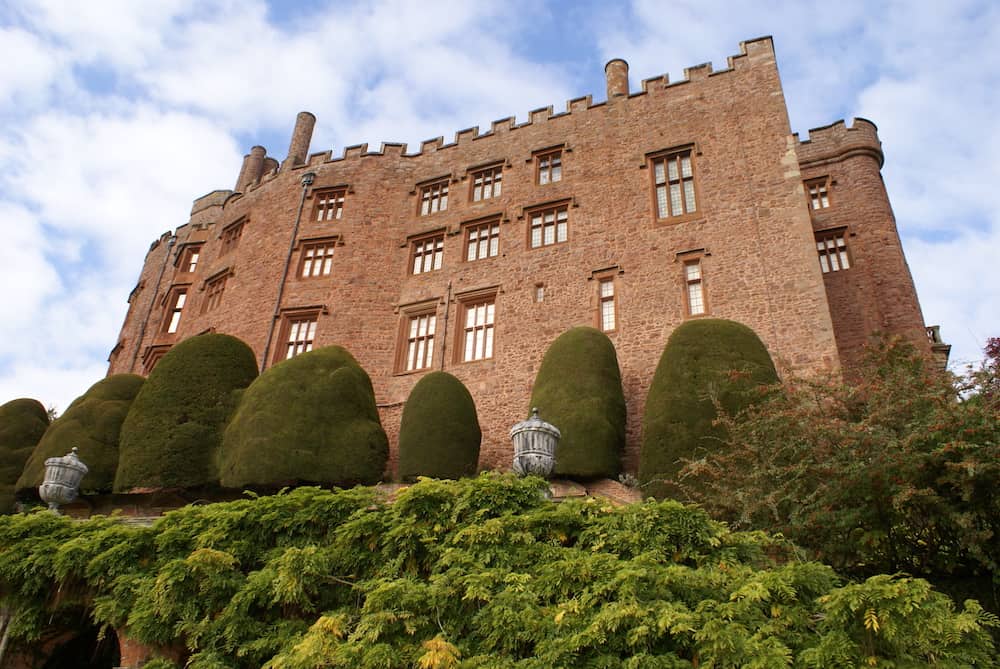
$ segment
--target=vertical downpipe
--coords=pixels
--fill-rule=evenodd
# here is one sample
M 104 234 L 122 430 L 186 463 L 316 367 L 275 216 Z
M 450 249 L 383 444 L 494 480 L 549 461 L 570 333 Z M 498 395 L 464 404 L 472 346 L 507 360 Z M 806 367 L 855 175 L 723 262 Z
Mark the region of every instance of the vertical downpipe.
M 145 334 L 148 321 L 154 306 L 159 287 L 167 264 L 170 258 L 172 250 L 177 238 L 173 233 L 168 243 L 168 247 L 155 284 L 145 316 L 142 321 L 139 333 L 130 363 L 129 372 L 134 374 L 134 368 Z
M 452 282 L 450 279 L 447 286 L 443 330 L 440 351 L 440 364 L 439 368 L 443 371 L 445 362 L 447 346 L 447 337 L 450 308 L 450 302 L 452 290 Z
M 315 176 L 311 171 L 302 176 L 301 180 L 302 190 L 297 213 L 284 264 L 283 274 L 279 285 L 271 322 L 269 327 L 260 365 L 261 373 L 266 369 L 269 353 L 273 338 L 275 328 L 279 317 L 284 287 L 287 280 L 291 260 L 300 225 L 306 194 L 309 186 L 313 183 Z

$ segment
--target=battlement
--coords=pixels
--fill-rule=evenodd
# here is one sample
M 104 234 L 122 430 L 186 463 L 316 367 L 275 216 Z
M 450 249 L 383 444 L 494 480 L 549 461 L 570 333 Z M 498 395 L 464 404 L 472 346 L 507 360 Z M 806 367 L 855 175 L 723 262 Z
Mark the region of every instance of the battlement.
M 867 119 L 856 117 L 851 127 L 847 127 L 844 120 L 839 120 L 829 125 L 808 130 L 808 139 L 800 140 L 798 133 L 794 135 L 797 145 L 800 163 L 806 165 L 829 160 L 839 160 L 852 155 L 869 155 L 875 159 L 881 168 L 884 160 L 876 125 Z
M 327 163 L 375 157 L 390 157 L 400 159 L 414 159 L 489 138 L 619 104 L 647 96 L 687 95 L 680 91 L 685 85 L 735 73 L 750 67 L 756 62 L 774 64 L 775 58 L 772 37 L 765 36 L 740 42 L 738 54 L 727 57 L 727 68 L 715 71 L 710 62 L 684 68 L 684 78 L 673 82 L 664 74 L 642 80 L 640 91 L 631 92 L 628 82 L 628 63 L 615 58 L 606 65 L 607 100 L 595 103 L 591 94 L 569 99 L 558 113 L 552 105 L 529 110 L 526 120 L 520 123 L 512 116 L 493 121 L 489 130 L 481 132 L 478 125 L 457 131 L 452 141 L 446 143 L 444 135 L 424 140 L 416 151 L 409 152 L 407 143 L 382 142 L 378 150 L 369 150 L 367 143 L 345 146 L 341 154 L 335 157 L 332 150 L 309 153 L 308 148 L 316 117 L 308 112 L 299 112 L 292 136 L 288 157 L 279 166 L 276 160 L 267 156 L 264 147 L 255 147 L 245 156 L 235 190 L 245 192 L 259 187 L 287 170 L 308 169 Z

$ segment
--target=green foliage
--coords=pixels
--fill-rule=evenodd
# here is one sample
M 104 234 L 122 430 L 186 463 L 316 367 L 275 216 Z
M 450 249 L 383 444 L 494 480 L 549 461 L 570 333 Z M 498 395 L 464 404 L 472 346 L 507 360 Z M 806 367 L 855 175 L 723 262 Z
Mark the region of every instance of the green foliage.
M 245 388 L 257 375 L 257 363 L 253 352 L 244 342 L 232 336 L 220 334 L 204 334 L 187 339 L 172 348 L 157 365 L 136 397 L 121 429 L 120 458 L 113 490 L 121 492 L 137 489 L 189 488 L 216 484 L 218 480 L 216 458 L 224 427 L 234 407 L 238 390 Z
M 34 399 L 23 398 L 10 401 L 0 406 L 0 514 L 13 512 L 15 484 L 32 452 L 49 425 L 48 415 L 44 406 Z
M 259 377 L 243 394 L 237 410 L 225 432 L 220 459 L 221 484 L 226 487 L 275 489 L 284 485 L 304 482 L 343 485 L 378 482 L 384 470 L 388 455 L 388 441 L 379 419 L 370 378 L 343 347 L 329 346 L 303 354 L 274 366 Z
M 44 463 L 47 458 L 65 456 L 74 446 L 79 449 L 78 455 L 90 470 L 80 484 L 83 491 L 107 493 L 112 489 L 119 458 L 119 438 L 122 425 L 132 403 L 144 382 L 143 376 L 119 373 L 101 380 L 72 402 L 63 415 L 54 420 L 32 453 L 17 483 L 18 495 L 37 497 L 37 488 L 44 480 Z
M 687 492 L 715 515 L 738 526 L 778 530 L 839 569 L 858 576 L 900 571 L 922 576 L 949 590 L 960 590 L 962 580 L 986 581 L 977 594 L 996 608 L 996 598 L 989 596 L 990 578 L 1000 576 L 1000 496 L 1000 397 L 980 392 L 989 386 L 968 386 L 939 370 L 907 342 L 891 340 L 875 342 L 855 383 L 832 380 L 799 380 L 790 382 L 763 403 L 740 414 L 722 418 L 730 436 L 722 449 L 686 464 L 684 481 Z M 972 378 L 976 384 L 990 382 L 980 376 Z
M 767 350 L 754 332 L 743 324 L 721 319 L 698 319 L 683 323 L 671 335 L 656 369 L 647 398 L 643 422 L 643 437 L 640 455 L 639 478 L 646 491 L 659 498 L 678 495 L 676 480 L 684 459 L 694 458 L 717 449 L 725 436 L 725 427 L 716 423 L 718 406 L 728 413 L 734 413 L 761 397 L 764 385 L 777 382 L 777 374 Z
M 957 613 L 949 600 L 918 579 L 883 576 L 844 586 L 828 566 L 788 559 L 788 546 L 759 532 L 733 532 L 700 509 L 669 501 L 615 507 L 601 500 L 546 501 L 541 480 L 484 475 L 455 481 L 422 480 L 386 503 L 370 488 L 334 491 L 302 487 L 286 494 L 180 509 L 145 529 L 101 517 L 78 523 L 44 512 L 0 519 L 0 604 L 16 610 L 15 645 L 41 636 L 50 617 L 89 604 L 95 623 L 128 628 L 130 636 L 148 644 L 184 643 L 190 653 L 187 667 L 241 669 L 516 667 L 603 667 L 627 669 L 669 667 L 996 666 L 989 631 L 998 621 L 970 601 Z
M 431 372 L 423 377 L 412 390 L 403 411 L 399 437 L 398 477 L 402 480 L 412 480 L 419 476 L 442 478 L 458 478 L 476 475 L 481 439 L 481 433 L 474 401 L 466 387 L 456 377 L 444 372 Z
M 614 346 L 607 336 L 592 327 L 575 327 L 560 335 L 549 347 L 540 366 L 532 391 L 531 407 L 537 407 L 541 418 L 557 427 L 562 433 L 557 449 L 555 475 L 580 478 L 616 478 L 621 470 L 620 458 L 625 442 L 626 409 L 619 368 Z

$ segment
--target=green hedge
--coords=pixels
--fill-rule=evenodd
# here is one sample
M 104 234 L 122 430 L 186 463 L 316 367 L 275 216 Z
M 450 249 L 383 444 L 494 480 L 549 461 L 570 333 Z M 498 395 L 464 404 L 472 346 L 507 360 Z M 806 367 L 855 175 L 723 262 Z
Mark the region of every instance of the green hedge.
M 194 488 L 218 483 L 216 458 L 223 430 L 235 404 L 238 391 L 249 385 L 257 375 L 257 364 L 254 353 L 244 342 L 232 336 L 220 334 L 205 334 L 190 338 L 173 347 L 159 362 L 138 394 L 122 426 L 119 465 L 114 487 L 116 493 L 139 489 Z
M 475 475 L 477 468 L 482 435 L 473 398 L 459 379 L 445 372 L 432 372 L 423 377 L 412 389 L 402 415 L 399 439 L 399 459 L 397 476 L 402 480 L 413 480 L 419 476 L 454 479 Z
M 380 481 L 388 456 L 388 441 L 380 422 L 370 378 L 348 351 L 338 346 L 329 346 L 300 355 L 271 367 L 247 388 L 225 433 L 220 459 L 221 484 L 226 487 L 268 489 L 305 482 L 346 486 Z
M 660 498 L 677 494 L 672 482 L 682 466 L 681 459 L 697 457 L 699 453 L 715 447 L 722 436 L 722 428 L 713 424 L 717 414 L 714 402 L 718 401 L 727 412 L 736 413 L 753 399 L 755 389 L 761 385 L 776 383 L 777 376 L 773 363 L 764 345 L 751 329 L 739 323 L 720 319 L 699 319 L 686 322 L 677 328 L 670 337 L 655 372 L 648 395 L 643 420 L 643 437 L 640 457 L 639 478 L 646 492 Z
M 619 368 L 614 346 L 607 336 L 592 327 L 576 327 L 560 335 L 550 346 L 541 363 L 532 392 L 531 407 L 537 407 L 541 418 L 557 427 L 562 435 L 556 453 L 555 474 L 575 478 L 615 478 L 621 471 L 620 457 L 625 443 L 626 409 Z
M 44 463 L 47 458 L 64 456 L 74 447 L 79 448 L 78 455 L 90 470 L 81 482 L 82 491 L 106 493 L 112 490 L 119 459 L 119 441 L 122 425 L 132 403 L 146 380 L 141 376 L 129 374 L 118 374 L 98 381 L 82 395 L 73 401 L 62 415 L 53 422 L 34 450 L 17 484 L 18 496 L 37 498 L 37 487 L 44 480 Z
M 49 426 L 49 419 L 45 407 L 35 399 L 22 398 L 10 401 L 0 406 L 0 514 L 12 512 L 14 508 L 16 483 L 37 444 Z

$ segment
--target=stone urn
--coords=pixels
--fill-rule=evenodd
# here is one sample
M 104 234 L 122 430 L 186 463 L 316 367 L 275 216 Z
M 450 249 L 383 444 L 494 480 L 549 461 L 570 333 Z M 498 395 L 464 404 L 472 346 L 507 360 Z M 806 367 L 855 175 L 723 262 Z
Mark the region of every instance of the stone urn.
M 77 457 L 78 448 L 73 447 L 70 453 L 62 457 L 46 458 L 44 482 L 39 486 L 39 494 L 42 500 L 48 504 L 50 510 L 57 513 L 59 505 L 68 504 L 76 499 L 82 479 L 90 469 Z
M 537 408 L 532 408 L 532 417 L 514 425 L 509 432 L 514 447 L 513 470 L 520 476 L 535 475 L 547 478 L 552 473 L 555 463 L 555 453 L 561 434 L 558 428 L 546 422 L 539 417 Z

